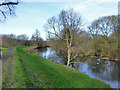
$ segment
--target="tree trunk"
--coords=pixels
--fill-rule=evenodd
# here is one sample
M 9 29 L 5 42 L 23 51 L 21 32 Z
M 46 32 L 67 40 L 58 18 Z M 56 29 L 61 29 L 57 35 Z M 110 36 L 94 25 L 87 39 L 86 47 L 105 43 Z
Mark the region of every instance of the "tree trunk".
M 70 60 L 70 48 L 68 44 L 68 57 L 67 66 L 69 66 Z
M 68 57 L 67 66 L 69 66 L 71 58 L 71 51 L 72 39 L 72 32 L 69 31 L 70 33 L 70 35 L 68 35 L 69 33 L 66 33 L 66 40 L 67 46 L 68 52 L 67 50 L 68 54 Z
M 70 41 L 68 33 L 66 33 L 66 40 L 67 48 L 68 56 L 67 54 L 68 58 L 67 65 L 68 67 L 70 63 L 71 51 L 71 41 Z

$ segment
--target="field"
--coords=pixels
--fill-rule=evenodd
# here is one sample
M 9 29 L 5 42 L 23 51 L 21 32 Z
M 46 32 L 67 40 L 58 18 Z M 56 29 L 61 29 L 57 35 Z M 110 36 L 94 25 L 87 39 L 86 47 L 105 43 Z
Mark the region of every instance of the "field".
M 10 53 L 6 62 L 5 63 L 3 73 L 3 88 L 111 88 L 111 86 L 107 84 L 106 83 L 96 79 L 91 78 L 87 75 L 79 72 L 66 66 L 59 64 L 57 64 L 51 61 L 45 59 L 38 55 L 34 53 L 29 53 L 25 52 L 26 47 L 15 47 L 17 48 L 13 48 L 12 52 Z

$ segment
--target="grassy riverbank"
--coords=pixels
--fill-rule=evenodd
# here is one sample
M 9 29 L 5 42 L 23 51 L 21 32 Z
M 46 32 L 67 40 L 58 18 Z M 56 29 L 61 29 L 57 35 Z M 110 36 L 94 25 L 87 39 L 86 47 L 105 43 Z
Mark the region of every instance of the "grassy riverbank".
M 89 76 L 79 72 L 66 66 L 65 66 L 58 64 L 52 62 L 33 53 L 26 53 L 24 47 L 16 47 L 18 48 L 14 48 L 13 52 L 10 54 L 8 59 L 5 65 L 3 75 L 3 87 L 23 88 L 29 87 L 50 88 L 110 88 L 110 85 L 108 85 L 105 83 L 99 80 L 91 78 Z

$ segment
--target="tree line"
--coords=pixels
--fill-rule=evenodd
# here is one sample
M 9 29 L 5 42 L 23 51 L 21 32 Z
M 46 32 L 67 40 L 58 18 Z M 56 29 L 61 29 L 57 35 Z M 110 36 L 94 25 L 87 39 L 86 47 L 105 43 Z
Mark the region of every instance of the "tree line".
M 95 20 L 89 25 L 87 30 L 86 31 L 83 27 L 84 25 L 82 17 L 80 14 L 73 9 L 72 8 L 67 10 L 62 10 L 57 17 L 54 16 L 48 19 L 47 22 L 44 27 L 45 29 L 48 33 L 48 40 L 49 44 L 57 53 L 65 55 L 65 56 L 67 59 L 67 65 L 70 65 L 68 64 L 73 63 L 74 59 L 75 58 L 79 55 L 98 57 L 106 59 L 119 59 L 119 53 L 118 55 L 119 49 L 118 50 L 119 43 L 120 42 L 118 42 L 120 34 L 119 35 L 119 30 L 118 25 L 119 27 L 118 19 L 118 15 L 104 16 L 99 18 Z
M 46 46 L 46 42 L 44 41 L 40 35 L 40 33 L 37 28 L 35 32 L 29 40 L 29 37 L 25 34 L 18 35 L 12 34 L 4 34 L 0 35 L 2 36 L 2 47 L 7 47 L 7 48 L 15 46 L 31 46 L 42 47 Z

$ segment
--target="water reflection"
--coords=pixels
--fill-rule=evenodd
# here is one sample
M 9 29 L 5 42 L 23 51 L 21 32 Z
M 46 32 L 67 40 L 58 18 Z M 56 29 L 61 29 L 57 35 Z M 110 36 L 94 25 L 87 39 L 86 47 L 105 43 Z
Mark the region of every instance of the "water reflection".
M 101 80 L 104 81 L 109 84 L 114 88 L 118 88 L 119 86 L 118 81 L 120 81 L 120 76 L 119 78 L 120 73 L 119 70 L 120 66 L 120 62 L 116 61 L 111 61 L 103 60 L 95 58 L 85 57 L 76 57 L 75 59 L 75 63 L 70 64 L 71 69 L 72 68 L 75 68 L 76 70 L 86 74 L 93 78 L 96 78 Z M 67 59 L 66 55 L 60 54 L 56 54 L 56 52 L 49 48 L 45 49 L 47 50 L 39 50 L 40 56 L 41 56 L 49 60 L 53 61 L 57 61 L 57 62 L 62 64 L 65 65 L 67 64 Z

